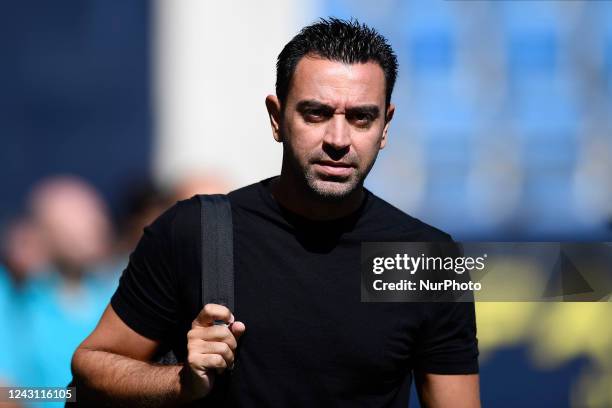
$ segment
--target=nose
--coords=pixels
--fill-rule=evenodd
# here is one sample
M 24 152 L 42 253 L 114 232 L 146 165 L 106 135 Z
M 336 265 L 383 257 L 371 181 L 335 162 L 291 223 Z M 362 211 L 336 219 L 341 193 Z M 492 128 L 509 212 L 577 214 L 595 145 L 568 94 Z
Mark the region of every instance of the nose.
M 336 151 L 342 152 L 349 149 L 351 144 L 350 129 L 348 124 L 343 114 L 335 114 L 328 122 L 323 141 L 324 145 Z

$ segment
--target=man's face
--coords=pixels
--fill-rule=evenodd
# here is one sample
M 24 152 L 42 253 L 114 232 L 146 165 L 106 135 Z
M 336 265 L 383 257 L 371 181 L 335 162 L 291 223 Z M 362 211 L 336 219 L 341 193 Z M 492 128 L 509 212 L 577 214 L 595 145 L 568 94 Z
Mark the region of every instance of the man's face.
M 348 195 L 361 185 L 373 165 L 379 150 L 385 146 L 388 124 L 395 108 L 391 105 L 385 113 L 385 80 L 382 68 L 377 63 L 348 64 L 315 57 L 303 57 L 297 65 L 275 137 L 284 143 L 284 160 L 293 172 L 303 177 L 309 188 L 318 195 L 330 199 L 340 199 Z

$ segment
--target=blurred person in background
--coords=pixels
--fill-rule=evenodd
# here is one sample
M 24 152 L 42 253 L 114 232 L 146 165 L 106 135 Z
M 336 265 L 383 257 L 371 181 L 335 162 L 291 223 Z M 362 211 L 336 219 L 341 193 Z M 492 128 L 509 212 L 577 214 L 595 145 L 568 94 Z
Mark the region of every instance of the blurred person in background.
M 134 250 L 138 241 L 142 235 L 144 228 L 153 222 L 163 211 L 169 207 L 172 202 L 168 194 L 147 178 L 142 178 L 130 182 L 123 188 L 121 211 L 117 218 L 117 243 L 113 250 L 117 269 L 120 273 L 127 262 L 129 254 Z
M 21 319 L 14 321 L 10 329 L 18 339 L 11 350 L 19 364 L 19 368 L 10 379 L 18 386 L 65 386 L 70 380 L 70 360 L 72 352 L 85 335 L 91 331 L 116 285 L 113 274 L 92 273 L 106 262 L 109 255 L 112 230 L 105 203 L 93 187 L 77 177 L 59 176 L 44 180 L 34 187 L 29 196 L 28 208 L 32 227 L 36 229 L 38 238 L 46 251 L 46 268 L 25 282 L 20 310 Z
M 48 263 L 48 252 L 39 230 L 29 217 L 24 215 L 10 222 L 3 232 L 0 242 L 0 366 L 0 384 L 15 385 L 27 375 L 17 354 L 13 352 L 28 336 L 21 328 L 20 323 L 26 320 L 25 307 L 28 298 L 25 290 L 31 278 L 45 269 Z
M 227 194 L 230 190 L 229 186 L 230 182 L 226 177 L 217 172 L 211 171 L 211 172 L 192 174 L 184 177 L 177 182 L 171 189 L 171 203 L 190 198 L 197 194 Z
M 17 385 L 17 372 L 19 368 L 17 360 L 14 353 L 16 341 L 16 337 L 14 332 L 15 322 L 19 321 L 20 316 L 16 316 L 16 314 L 14 286 L 8 271 L 0 263 L 0 387 L 13 386 Z M 16 405 L 0 402 L 0 408 L 16 407 Z
M 92 186 L 75 177 L 60 176 L 43 181 L 34 188 L 29 199 L 29 207 L 32 219 L 39 230 L 48 251 L 49 260 L 51 265 L 69 288 L 78 288 L 92 266 L 101 263 L 109 253 L 112 230 L 106 206 L 102 199 Z
M 1 242 L 1 256 L 2 262 L 6 267 L 10 279 L 13 285 L 17 288 L 22 287 L 29 278 L 45 269 L 49 261 L 49 256 L 47 248 L 39 230 L 29 216 L 22 216 L 9 223 L 8 227 L 3 232 Z

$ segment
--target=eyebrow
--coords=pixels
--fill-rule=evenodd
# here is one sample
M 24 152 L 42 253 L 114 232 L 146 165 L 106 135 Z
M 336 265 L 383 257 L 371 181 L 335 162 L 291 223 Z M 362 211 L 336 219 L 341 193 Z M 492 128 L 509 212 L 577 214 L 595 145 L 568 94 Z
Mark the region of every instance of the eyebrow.
M 334 112 L 334 108 L 331 106 L 315 100 L 303 100 L 297 103 L 296 109 L 303 114 L 304 111 L 311 110 L 322 110 L 330 112 Z
M 358 106 L 352 107 L 346 110 L 346 114 L 348 115 L 355 114 L 366 114 L 370 115 L 373 119 L 377 119 L 380 114 L 380 110 L 378 106 L 374 105 L 361 105 L 363 106 Z
M 332 113 L 335 109 L 331 106 L 327 104 L 320 102 L 316 100 L 304 100 L 297 103 L 296 109 L 300 112 L 304 113 L 302 112 L 312 109 L 321 110 Z M 380 108 L 376 105 L 361 105 L 346 109 L 346 115 L 357 114 L 370 114 L 373 118 L 377 118 L 380 114 Z

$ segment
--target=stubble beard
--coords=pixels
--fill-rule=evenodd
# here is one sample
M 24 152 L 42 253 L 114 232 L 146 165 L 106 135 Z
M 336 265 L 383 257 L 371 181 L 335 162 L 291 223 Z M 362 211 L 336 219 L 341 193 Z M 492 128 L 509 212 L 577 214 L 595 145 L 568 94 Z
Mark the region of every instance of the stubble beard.
M 326 176 L 319 173 L 315 167 L 315 163 L 322 160 L 329 160 L 329 156 L 322 152 L 307 158 L 305 164 L 299 163 L 295 156 L 291 155 L 292 166 L 298 176 L 302 179 L 307 191 L 318 200 L 330 202 L 338 202 L 346 199 L 362 188 L 365 179 L 376 161 L 375 156 L 365 169 L 361 169 L 359 158 L 351 154 L 342 160 L 353 165 L 351 174 L 346 177 L 338 177 Z
M 323 201 L 340 201 L 348 197 L 363 185 L 363 178 L 357 167 L 349 177 L 343 178 L 335 177 L 323 178 L 317 174 L 311 163 L 303 169 L 303 176 L 306 184 L 311 193 Z

